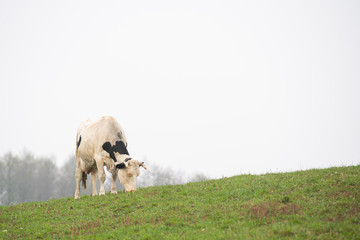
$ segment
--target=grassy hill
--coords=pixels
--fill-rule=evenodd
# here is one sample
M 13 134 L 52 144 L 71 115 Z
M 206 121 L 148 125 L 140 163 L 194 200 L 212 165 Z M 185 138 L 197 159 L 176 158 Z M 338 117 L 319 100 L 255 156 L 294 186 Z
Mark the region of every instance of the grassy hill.
M 41 238 L 54 239 L 58 238 L 131 239 L 278 239 L 286 238 L 297 239 L 360 239 L 360 166 L 301 171 L 289 173 L 258 175 L 242 175 L 234 177 L 182 185 L 143 188 L 134 193 L 126 193 L 120 192 L 116 195 L 96 196 L 97 197 L 83 196 L 79 201 L 70 198 L 0 207 L 0 239 L 32 239 Z

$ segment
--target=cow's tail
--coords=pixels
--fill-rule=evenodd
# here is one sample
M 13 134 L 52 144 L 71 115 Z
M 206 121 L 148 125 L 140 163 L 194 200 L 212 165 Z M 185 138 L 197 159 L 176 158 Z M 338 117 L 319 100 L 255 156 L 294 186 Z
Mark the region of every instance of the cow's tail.
M 86 190 L 86 185 L 87 175 L 84 171 L 82 174 L 82 185 L 84 190 Z

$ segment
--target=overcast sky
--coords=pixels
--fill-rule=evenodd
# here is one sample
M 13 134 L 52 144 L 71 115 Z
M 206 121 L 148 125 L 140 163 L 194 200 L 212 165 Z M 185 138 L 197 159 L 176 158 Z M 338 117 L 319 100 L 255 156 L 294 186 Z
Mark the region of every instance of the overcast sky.
M 26 149 L 38 156 L 50 156 L 61 166 L 75 150 L 75 133 L 80 121 L 104 115 L 113 115 L 124 128 L 132 157 L 181 170 L 188 173 L 201 172 L 213 177 L 230 176 L 243 173 L 261 173 L 360 164 L 360 1 L 287 1 L 70 1 L 22 1 L 0 0 L 0 156 L 10 151 L 16 154 Z

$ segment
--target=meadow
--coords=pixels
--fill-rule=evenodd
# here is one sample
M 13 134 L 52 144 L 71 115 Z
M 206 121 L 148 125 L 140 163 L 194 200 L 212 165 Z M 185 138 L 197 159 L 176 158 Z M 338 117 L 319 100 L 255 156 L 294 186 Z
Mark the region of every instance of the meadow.
M 74 200 L 73 197 L 51 200 L 44 202 L 34 202 L 0 207 L 0 239 L 150 239 L 360 239 L 360 164 L 359 166 L 339 167 L 282 173 L 258 175 L 243 175 L 182 185 L 172 185 L 141 188 L 132 193 L 117 192 L 119 194 L 92 197 L 83 195 L 80 200 Z

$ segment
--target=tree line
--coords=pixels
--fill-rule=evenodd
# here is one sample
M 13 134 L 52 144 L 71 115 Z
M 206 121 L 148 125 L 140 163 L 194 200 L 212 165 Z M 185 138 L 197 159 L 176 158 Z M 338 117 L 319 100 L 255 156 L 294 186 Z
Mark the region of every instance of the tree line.
M 33 154 L 29 152 L 25 152 L 21 156 L 8 153 L 0 157 L 0 205 L 18 204 L 23 202 L 42 201 L 46 201 L 50 199 L 73 196 L 75 189 L 75 173 L 76 163 L 75 156 L 70 156 L 68 160 L 60 167 L 56 165 L 52 159 L 48 157 L 37 157 Z M 175 171 L 168 167 L 162 167 L 146 160 L 146 164 L 149 170 L 145 171 L 141 171 L 140 175 L 137 179 L 137 187 L 142 187 L 175 184 L 182 184 L 192 181 L 200 181 L 208 179 L 204 174 L 196 174 L 187 179 L 182 171 Z M 107 177 L 105 183 L 105 188 L 108 193 L 111 185 L 111 175 L 105 170 Z M 81 188 L 82 194 L 91 194 L 91 178 L 87 179 L 87 191 Z M 118 179 L 117 179 L 117 190 L 124 190 Z M 99 182 L 98 181 L 97 186 L 99 190 Z

